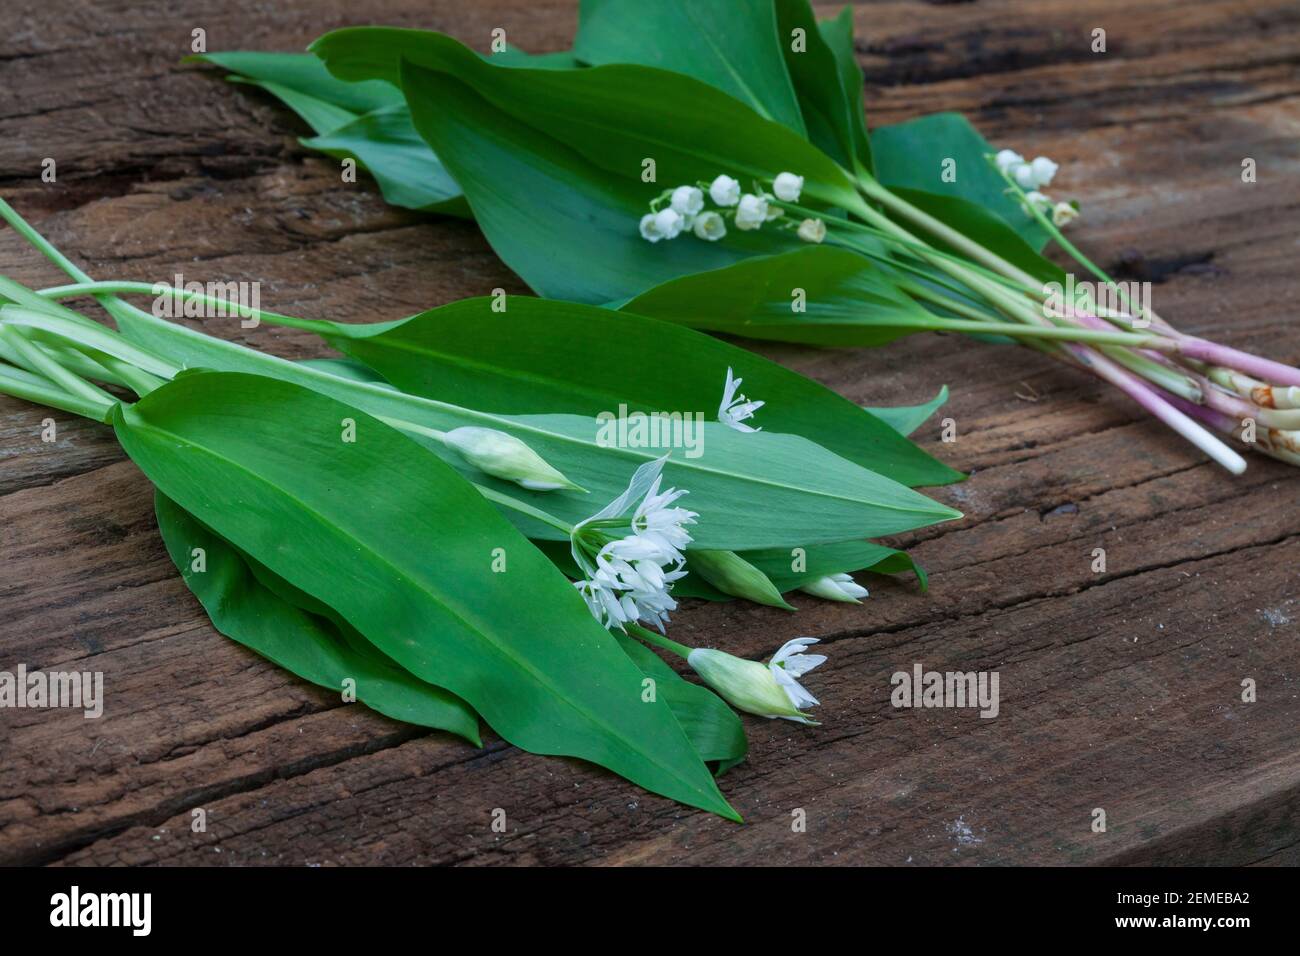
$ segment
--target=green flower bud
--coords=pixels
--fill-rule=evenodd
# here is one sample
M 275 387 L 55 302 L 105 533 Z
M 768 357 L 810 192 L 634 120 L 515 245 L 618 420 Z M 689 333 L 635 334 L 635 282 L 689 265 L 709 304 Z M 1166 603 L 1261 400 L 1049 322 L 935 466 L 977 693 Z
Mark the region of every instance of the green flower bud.
M 776 587 L 764 573 L 732 551 L 714 550 L 691 550 L 687 552 L 688 570 L 694 571 L 710 584 L 727 595 L 746 599 L 759 604 L 791 610 L 796 610 L 785 601 Z
M 818 725 L 798 708 L 815 705 L 819 702 L 799 684 L 797 679 L 827 660 L 823 655 L 807 655 L 800 653 L 817 640 L 809 638 L 798 638 L 786 643 L 767 664 L 743 659 L 716 649 L 698 648 L 691 650 L 687 656 L 688 663 L 708 685 L 737 709 L 766 718 L 782 718 L 814 726 Z
M 563 489 L 584 490 L 548 464 L 525 443 L 512 435 L 493 429 L 469 426 L 457 428 L 443 435 L 444 444 L 456 452 L 467 462 L 490 476 L 513 482 L 528 490 L 537 491 L 551 491 Z

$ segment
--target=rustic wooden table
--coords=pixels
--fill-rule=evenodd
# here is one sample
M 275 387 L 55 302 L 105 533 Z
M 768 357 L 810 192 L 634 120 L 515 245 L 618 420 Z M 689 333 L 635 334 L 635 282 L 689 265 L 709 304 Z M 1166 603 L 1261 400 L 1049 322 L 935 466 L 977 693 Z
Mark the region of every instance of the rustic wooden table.
M 800 632 L 830 643 L 830 662 L 811 680 L 825 725 L 811 732 L 782 722 L 749 721 L 752 757 L 723 781 L 746 826 L 687 810 L 586 765 L 528 755 L 491 738 L 484 749 L 393 723 L 304 684 L 215 633 L 171 566 L 156 532 L 150 487 L 103 428 L 57 413 L 58 443 L 41 443 L 42 408 L 0 398 L 0 667 L 102 670 L 108 704 L 99 721 L 68 711 L 0 710 L 0 862 L 37 864 L 782 863 L 989 864 L 1300 862 L 1300 623 L 1300 474 L 1262 457 L 1234 480 L 1098 383 L 1027 353 L 930 336 L 876 351 L 760 350 L 866 404 L 918 402 L 949 382 L 958 441 L 944 445 L 932 421 L 919 439 L 973 477 L 937 493 L 969 514 L 961 524 L 903 539 L 932 573 L 932 590 L 877 578 L 860 608 L 797 598 L 799 616 L 745 605 L 690 606 L 675 619 L 678 637 L 758 657 Z M 359 320 L 392 318 L 498 286 L 524 292 L 469 223 L 424 218 L 386 207 L 370 183 L 341 187 L 335 164 L 296 145 L 303 127 L 267 97 L 178 62 L 199 26 L 212 48 L 298 49 L 327 28 L 371 22 L 440 28 L 485 48 L 493 26 L 530 51 L 564 48 L 575 26 L 575 2 L 398 0 L 204 4 L 10 0 L 0 50 L 0 190 L 97 278 L 262 280 L 262 304 L 293 313 Z M 1300 196 L 1300 11 L 1292 0 L 977 0 L 859 3 L 855 18 L 873 125 L 949 108 L 968 112 L 992 142 L 1061 161 L 1058 191 L 1083 201 L 1077 240 L 1124 276 L 1154 282 L 1159 310 L 1190 330 L 1300 360 L 1295 308 Z M 893 710 L 888 677 L 918 661 L 928 669 L 998 670 L 1002 712 L 991 721 L 964 710 Z M 205 329 L 296 358 L 320 348 L 304 333 L 211 320 Z M 35 285 L 60 281 L 8 230 L 0 234 L 0 271 Z M 1108 53 L 1090 52 L 1090 32 L 1107 30 Z M 1258 162 L 1258 183 L 1241 183 L 1244 157 Z M 39 179 L 45 157 L 57 160 L 57 184 Z M 207 833 L 191 832 L 193 809 L 207 811 Z M 1242 702 L 1243 679 L 1258 683 L 1258 703 Z M 493 808 L 507 810 L 507 832 L 493 832 Z M 1091 570 L 1097 547 L 1107 551 L 1106 573 Z M 1106 811 L 1106 832 L 1093 832 L 1094 808 Z

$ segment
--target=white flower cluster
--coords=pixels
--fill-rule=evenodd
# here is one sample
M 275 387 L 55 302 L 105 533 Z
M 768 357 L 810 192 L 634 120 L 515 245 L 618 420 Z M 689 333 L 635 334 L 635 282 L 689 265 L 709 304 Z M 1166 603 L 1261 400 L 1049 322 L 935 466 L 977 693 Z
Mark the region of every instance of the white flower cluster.
M 694 523 L 697 513 L 673 505 L 688 492 L 670 488 L 660 492 L 662 465 L 668 456 L 640 467 L 622 496 L 574 528 L 571 538 L 572 555 L 588 577 L 574 584 L 594 617 L 607 627 L 624 628 L 625 624 L 644 620 L 662 630 L 676 604 L 670 593 L 672 584 L 686 575 L 684 549 L 692 539 L 685 526 Z M 623 514 L 638 495 L 642 497 L 629 521 Z
M 727 219 L 740 231 L 758 230 L 764 223 L 783 217 L 785 211 L 772 200 L 796 204 L 802 191 L 804 178 L 791 172 L 781 172 L 772 182 L 772 194 L 758 188 L 752 193 L 745 193 L 737 180 L 725 174 L 718 175 L 711 183 L 679 186 L 663 194 L 650 204 L 651 211 L 641 217 L 639 227 L 641 236 L 652 244 L 664 239 L 672 240 L 689 229 L 699 240 L 716 241 L 727 235 Z M 798 237 L 809 242 L 821 242 L 825 235 L 825 224 L 820 219 L 802 220 L 796 230 Z M 708 197 L 717 208 L 708 210 L 704 209 L 706 190 Z
M 1066 202 L 1056 202 L 1039 190 L 1050 184 L 1059 168 L 1058 164 L 1046 157 L 1040 156 L 1029 162 L 1020 154 L 1008 149 L 1003 149 L 996 154 L 994 161 L 999 171 L 1008 177 L 1025 192 L 1024 203 L 1032 205 L 1049 215 L 1056 226 L 1062 227 L 1078 217 L 1078 210 L 1073 204 Z

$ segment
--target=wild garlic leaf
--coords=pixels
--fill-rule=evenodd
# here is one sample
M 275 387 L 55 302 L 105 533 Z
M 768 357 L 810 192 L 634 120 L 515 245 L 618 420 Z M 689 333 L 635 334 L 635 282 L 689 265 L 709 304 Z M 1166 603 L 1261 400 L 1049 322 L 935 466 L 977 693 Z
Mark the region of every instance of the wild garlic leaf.
M 524 441 L 548 463 L 589 490 L 589 496 L 573 492 L 530 493 L 477 472 L 432 438 L 425 444 L 473 480 L 528 501 L 574 524 L 622 492 L 635 468 L 670 452 L 663 483 L 690 490 L 691 508 L 707 516 L 694 533 L 698 548 L 738 550 L 881 536 L 960 517 L 960 513 L 797 436 L 763 432 L 745 435 L 717 422 L 706 422 L 693 436 L 700 454 L 688 457 L 689 448 L 673 440 L 686 438 L 686 432 L 661 431 L 657 441 L 618 444 L 608 422 L 575 415 L 515 415 L 467 410 L 443 402 L 405 394 L 388 385 L 359 381 L 222 341 L 140 311 L 117 310 L 118 326 L 128 339 L 180 365 L 271 376 L 318 391 L 367 412 L 443 431 L 469 424 L 500 429 Z M 511 519 L 532 538 L 556 538 L 557 531 L 512 511 Z
M 646 291 L 621 305 L 621 311 L 647 315 L 705 330 L 753 338 L 827 346 L 875 346 L 927 329 L 927 312 L 900 291 L 872 262 L 855 252 L 832 246 L 813 246 L 775 255 L 754 257 L 723 268 L 675 278 Z M 797 312 L 791 289 L 803 290 Z
M 845 6 L 835 18 L 818 21 L 818 31 L 834 57 L 843 89 L 847 98 L 853 149 L 861 169 L 872 175 L 875 174 L 874 160 L 865 118 L 864 95 L 864 77 L 855 55 L 853 32 L 853 6 Z M 788 3 L 803 4 L 806 0 L 783 0 Z
M 357 116 L 379 108 L 400 104 L 405 101 L 400 91 L 394 84 L 377 81 L 347 82 L 335 78 L 317 57 L 309 53 L 293 53 L 250 51 L 222 51 L 192 56 L 189 60 L 214 64 L 256 83 L 269 83 L 325 102 Z M 294 109 L 294 102 L 286 101 Z
M 849 64 L 856 78 L 842 72 L 839 58 L 818 24 L 807 0 L 776 0 L 777 31 L 785 61 L 806 124 L 808 139 L 846 170 L 871 169 L 871 160 L 862 107 L 862 81 L 851 51 L 851 13 L 849 21 Z
M 552 298 L 601 303 L 633 294 L 673 277 L 725 265 L 751 254 L 785 250 L 801 244 L 789 231 L 732 229 L 720 242 L 708 242 L 689 236 L 651 246 L 639 234 L 638 221 L 663 188 L 709 180 L 726 171 L 749 189 L 787 169 L 805 176 L 804 201 L 832 206 L 852 200 L 855 186 L 836 164 L 790 129 L 762 118 L 737 100 L 689 77 L 639 66 L 613 65 L 580 70 L 537 71 L 495 67 L 452 39 L 438 34 L 373 28 L 336 31 L 312 45 L 337 75 L 352 79 L 394 75 L 405 61 L 409 81 L 403 84 L 417 129 L 439 154 L 462 187 L 484 233 L 503 260 L 538 292 Z M 654 160 L 654 182 L 643 182 L 647 158 Z
M 940 407 L 948 400 L 948 388 L 945 384 L 932 400 L 913 406 L 897 406 L 879 407 L 863 406 L 865 410 L 903 435 L 911 435 Z
M 579 59 L 590 65 L 639 64 L 691 76 L 740 100 L 764 118 L 779 122 L 802 135 L 806 135 L 804 120 L 783 60 L 782 37 L 789 37 L 788 31 L 779 35 L 772 0 L 734 0 L 723 8 L 714 0 L 657 0 L 649 5 L 642 0 L 582 0 L 574 51 Z
M 737 820 L 664 700 L 642 700 L 642 673 L 591 615 L 569 581 L 464 480 L 399 432 L 356 409 L 296 385 L 263 376 L 199 371 L 184 373 L 131 406 L 117 408 L 114 425 L 123 448 L 162 493 L 225 539 L 295 587 L 325 602 L 371 642 L 411 673 L 464 699 L 505 739 L 531 752 L 575 756 L 600 764 L 657 793 Z M 508 571 L 494 574 L 492 562 L 504 554 Z M 347 419 L 355 423 L 355 442 L 344 441 Z
M 403 102 L 369 112 L 318 136 L 301 139 L 302 145 L 341 159 L 352 158 L 375 178 L 386 201 L 392 205 L 422 211 L 469 217 L 469 209 L 458 185 L 414 127 L 407 106 Z
M 481 747 L 477 716 L 465 702 L 446 691 L 413 676 L 351 629 L 293 605 L 260 581 L 238 551 L 160 492 L 156 496 L 155 508 L 161 536 L 174 563 L 218 631 L 305 680 L 339 694 L 344 690 L 344 680 L 354 680 L 357 699 L 368 707 L 394 719 L 454 733 Z M 202 564 L 196 567 L 196 548 L 202 554 Z
M 742 723 L 735 711 L 714 693 L 703 686 L 686 681 L 658 656 L 641 642 L 630 636 L 613 632 L 618 643 L 645 675 L 654 680 L 656 693 L 664 697 L 703 760 L 720 762 L 719 774 L 744 759 L 748 746 Z
M 903 123 L 880 127 L 870 133 L 878 180 L 886 186 L 921 191 L 939 196 L 962 199 L 982 207 L 1013 230 L 1035 251 L 1041 250 L 1049 239 L 1048 234 L 1014 197 L 1007 194 L 1007 183 L 985 158 L 998 150 L 979 134 L 965 117 L 956 113 L 939 113 L 920 117 Z M 955 177 L 951 182 L 943 179 L 944 162 L 950 159 L 955 163 Z M 985 236 L 977 232 L 968 234 L 981 242 Z
M 506 311 L 494 311 L 491 298 L 460 300 L 398 322 L 370 324 L 331 323 L 332 332 L 321 332 L 328 342 L 406 392 L 486 410 L 513 413 L 557 412 L 596 416 L 604 412 L 687 412 L 716 421 L 727 368 L 743 381 L 744 394 L 766 402 L 751 426 L 805 436 L 850 461 L 911 487 L 944 484 L 962 476 L 929 456 L 889 427 L 829 389 L 756 354 L 685 327 L 634 314 L 626 307 L 621 314 L 594 306 L 517 296 L 508 298 Z M 660 314 L 674 316 L 687 306 L 709 314 L 726 308 L 722 290 L 699 291 L 694 299 L 661 307 Z M 654 361 L 592 361 L 592 355 L 654 356 Z M 519 335 L 521 325 L 531 333 Z

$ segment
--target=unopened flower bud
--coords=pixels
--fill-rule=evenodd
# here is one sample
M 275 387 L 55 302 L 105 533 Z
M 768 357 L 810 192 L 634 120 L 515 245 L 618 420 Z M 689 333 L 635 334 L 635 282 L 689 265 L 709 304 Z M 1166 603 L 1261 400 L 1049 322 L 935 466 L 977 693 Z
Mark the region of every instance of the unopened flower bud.
M 849 603 L 861 603 L 859 598 L 868 597 L 868 590 L 855 583 L 849 574 L 841 572 L 825 576 L 801 586 L 800 591 L 828 600 Z
M 505 432 L 481 427 L 467 426 L 448 431 L 443 438 L 444 444 L 456 452 L 467 462 L 490 476 L 513 482 L 528 490 L 537 491 L 551 491 L 564 489 L 583 490 L 550 465 L 521 440 Z
M 798 708 L 815 705 L 819 702 L 798 683 L 796 679 L 827 660 L 823 655 L 806 655 L 798 653 L 817 640 L 809 638 L 799 638 L 786 643 L 766 665 L 756 661 L 745 660 L 715 649 L 699 648 L 690 651 L 686 660 L 707 685 L 739 710 L 767 718 L 781 718 L 812 725 L 816 723 Z
M 804 177 L 788 172 L 782 172 L 775 179 L 773 185 L 773 191 L 780 200 L 793 203 L 798 202 L 804 182 Z
M 706 581 L 725 594 L 752 601 L 759 604 L 793 610 L 770 579 L 760 570 L 732 551 L 695 549 L 687 553 L 688 569 L 696 572 Z

